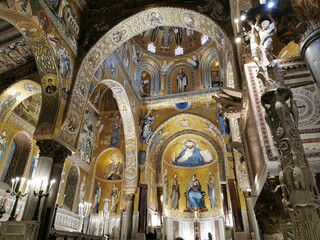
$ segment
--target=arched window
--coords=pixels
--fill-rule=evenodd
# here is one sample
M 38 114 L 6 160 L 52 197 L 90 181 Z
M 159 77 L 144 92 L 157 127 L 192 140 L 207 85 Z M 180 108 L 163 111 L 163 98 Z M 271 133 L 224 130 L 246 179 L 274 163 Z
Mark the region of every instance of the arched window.
M 6 160 L 4 168 L 2 173 L 1 180 L 9 184 L 11 184 L 11 179 L 15 177 L 21 177 L 23 174 L 29 158 L 31 152 L 32 146 L 32 144 L 30 138 L 25 134 L 26 133 L 20 132 L 14 138 L 10 146 L 9 153 Z

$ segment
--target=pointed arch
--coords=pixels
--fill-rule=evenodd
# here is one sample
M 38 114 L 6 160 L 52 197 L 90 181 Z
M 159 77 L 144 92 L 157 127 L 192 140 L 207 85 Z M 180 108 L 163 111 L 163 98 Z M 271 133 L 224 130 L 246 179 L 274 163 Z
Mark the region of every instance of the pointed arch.
M 181 68 L 185 68 L 189 70 L 190 76 L 192 78 L 187 80 L 190 82 L 191 82 L 191 91 L 194 91 L 195 89 L 196 84 L 195 83 L 195 77 L 194 68 L 191 64 L 187 63 L 180 63 L 172 66 L 168 71 L 166 75 L 166 82 L 167 90 L 167 94 L 171 94 L 172 92 L 172 88 L 173 82 L 176 82 L 176 77 L 172 75 L 174 71 Z
M 211 69 L 211 65 L 213 62 L 213 61 L 217 59 L 220 63 L 220 59 L 216 50 L 214 49 L 205 53 L 205 54 L 201 63 L 201 65 L 202 79 L 201 84 L 203 88 L 208 88 L 212 87 L 211 84 L 212 78 Z M 223 79 L 220 80 L 223 82 Z
M 225 183 L 227 174 L 227 154 L 224 141 L 220 131 L 212 122 L 205 118 L 194 114 L 181 113 L 183 114 L 178 114 L 168 119 L 161 124 L 153 133 L 149 140 L 150 144 L 149 144 L 147 149 L 146 156 L 147 161 L 150 159 L 156 159 L 156 178 L 157 184 L 161 184 L 160 180 L 161 172 L 161 161 L 162 153 L 171 140 L 178 136 L 182 134 L 195 134 L 200 136 L 208 140 L 212 145 L 218 149 L 219 157 L 219 161 L 220 181 Z M 203 126 L 202 132 L 200 129 L 196 130 L 194 129 L 192 124 L 186 127 L 181 126 L 177 132 L 173 134 L 169 135 L 165 135 L 161 141 L 160 147 L 156 155 L 153 149 L 155 145 L 159 139 L 159 134 L 164 135 L 164 129 L 167 124 L 174 124 L 181 119 L 188 119 L 192 119 L 190 118 L 196 119 L 201 123 L 200 126 Z
M 20 176 L 18 177 L 23 176 L 23 172 L 24 173 L 32 151 L 32 140 L 27 132 L 23 131 L 21 131 L 16 134 L 12 139 L 10 149 L 12 151 L 12 155 L 8 153 L 3 169 L 2 168 L 1 180 L 9 184 L 11 183 L 11 179 Z
M 145 61 L 144 61 L 140 63 L 139 64 L 137 68 L 136 79 L 136 86 L 138 86 L 141 84 L 141 80 L 142 72 L 145 71 L 149 73 L 151 77 L 150 82 L 151 86 L 150 91 L 150 96 L 155 96 L 159 94 L 160 78 L 159 73 L 155 66 L 149 62 Z
M 40 114 L 37 128 L 35 134 L 37 138 L 43 135 L 53 134 L 55 125 L 59 114 L 61 93 L 61 81 L 58 70 L 56 59 L 51 46 L 40 26 L 36 23 L 28 16 L 14 10 L 4 8 L 0 8 L 0 17 L 8 22 L 18 29 L 18 30 L 24 37 L 31 48 L 35 59 L 41 80 L 42 93 L 42 105 L 46 104 L 46 108 L 42 108 Z M 49 94 L 44 92 L 50 78 L 56 87 L 56 91 Z
M 33 95 L 41 93 L 41 86 L 37 83 L 33 81 L 25 79 L 20 81 L 13 84 L 8 88 L 0 94 L 0 129 L 1 131 L 3 127 L 10 114 L 14 109 L 16 107 L 23 101 Z
M 118 105 L 119 110 L 123 125 L 125 145 L 126 150 L 125 155 L 124 182 L 124 189 L 128 192 L 134 192 L 137 186 L 138 182 L 138 175 L 137 152 L 137 128 L 136 130 L 133 114 L 130 106 L 130 102 L 126 92 L 124 88 L 120 83 L 115 80 L 109 79 L 105 79 L 101 81 L 100 80 L 99 84 L 103 84 L 110 88 L 113 93 L 114 98 L 115 98 Z
M 75 82 L 73 91 L 67 111 L 66 119 L 61 129 L 61 135 L 64 135 L 64 132 L 67 131 L 67 127 L 75 116 L 82 118 L 84 113 L 84 108 L 85 104 L 79 104 L 87 101 L 89 89 L 89 84 L 96 71 L 104 60 L 121 45 L 132 37 L 157 26 L 184 27 L 198 31 L 206 35 L 215 41 L 217 38 L 217 33 L 219 33 L 219 38 L 223 38 L 225 48 L 233 49 L 233 46 L 225 33 L 220 26 L 216 24 L 213 20 L 195 11 L 185 9 L 168 7 L 160 7 L 158 8 L 151 8 L 140 12 L 126 19 L 114 27 L 101 38 L 91 49 L 81 64 Z M 75 127 L 77 128 L 67 136 L 61 137 L 71 145 L 75 147 L 79 132 L 79 127 Z M 151 21 L 151 13 L 157 12 L 159 18 L 159 22 L 155 22 Z M 83 85 L 85 88 L 81 89 Z

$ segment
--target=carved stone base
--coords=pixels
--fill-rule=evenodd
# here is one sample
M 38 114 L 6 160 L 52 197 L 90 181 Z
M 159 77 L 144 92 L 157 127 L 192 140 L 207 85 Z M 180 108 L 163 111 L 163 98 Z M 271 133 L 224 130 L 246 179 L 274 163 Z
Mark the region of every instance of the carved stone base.
M 283 240 L 284 238 L 282 233 L 276 233 L 274 234 L 264 234 L 263 237 L 264 240 Z

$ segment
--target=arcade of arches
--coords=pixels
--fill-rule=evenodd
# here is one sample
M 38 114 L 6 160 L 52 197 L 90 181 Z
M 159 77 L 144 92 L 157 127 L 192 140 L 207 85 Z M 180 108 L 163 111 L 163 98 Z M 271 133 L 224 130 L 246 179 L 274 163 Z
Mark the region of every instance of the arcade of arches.
M 319 224 L 320 144 L 320 108 L 319 47 L 320 31 L 319 6 L 312 1 L 230 0 L 171 1 L 141 0 L 134 1 L 42 0 L 32 1 L 2 0 L 0 6 L 0 239 L 202 239 L 320 239 Z M 309 219 L 300 220 L 303 211 Z

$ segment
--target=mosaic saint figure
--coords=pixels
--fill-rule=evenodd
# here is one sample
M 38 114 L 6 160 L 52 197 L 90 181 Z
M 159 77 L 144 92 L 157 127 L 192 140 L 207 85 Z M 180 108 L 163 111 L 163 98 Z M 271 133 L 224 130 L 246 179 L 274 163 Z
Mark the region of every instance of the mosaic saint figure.
M 146 71 L 142 71 L 141 76 L 139 79 L 138 77 L 136 81 L 137 83 L 137 88 L 140 95 L 140 96 L 145 97 L 150 95 L 150 89 L 151 77 L 150 73 Z
M 140 137 L 140 141 L 146 143 L 149 139 L 151 136 L 153 132 L 151 126 L 151 125 L 155 120 L 157 116 L 151 116 L 151 114 L 152 110 L 150 109 L 145 115 L 141 117 L 142 123 L 142 132 Z
M 179 204 L 180 192 L 178 178 L 177 180 L 178 176 L 175 172 L 172 179 L 172 183 L 171 196 L 170 194 L 171 200 L 171 205 L 170 209 L 177 210 L 179 209 Z
M 163 180 L 163 184 L 164 186 L 163 190 L 164 202 L 167 206 L 168 204 L 168 182 L 167 169 L 165 169 Z
M 3 130 L 0 137 L 0 162 L 1 162 L 4 156 L 7 144 L 6 142 L 6 138 L 7 132 L 4 130 Z
M 61 47 L 57 52 L 59 61 L 59 65 L 60 73 L 63 80 L 64 78 L 65 84 L 65 85 L 63 89 L 66 91 L 68 91 L 68 80 L 70 77 L 72 69 L 71 60 L 71 59 L 67 51 L 64 47 Z
M 105 198 L 104 200 L 104 204 L 103 211 L 105 217 L 107 217 L 109 213 L 109 203 L 110 199 L 109 198 Z
M 101 93 L 102 92 L 98 91 L 95 96 L 93 100 L 93 103 L 96 108 L 100 107 L 99 106 L 99 101 Z
M 178 91 L 179 93 L 187 91 L 186 90 L 186 88 L 188 84 L 188 80 L 186 74 L 182 71 L 184 70 L 180 69 L 178 74 L 177 77 L 177 81 Z
M 84 176 L 80 186 L 79 202 L 82 203 L 84 202 L 86 187 L 86 177 Z
M 0 121 L 2 121 L 7 113 L 16 102 L 19 95 L 20 97 L 21 93 L 22 92 L 17 92 L 13 95 L 9 95 L 7 96 L 2 100 L 0 102 Z
M 53 80 L 50 78 L 47 80 L 48 84 L 45 88 L 45 92 L 51 94 L 49 93 L 53 93 L 56 92 L 57 88 L 53 83 Z
M 67 0 L 62 0 L 59 6 L 58 13 L 57 14 L 60 19 L 64 18 L 63 17 L 63 11 L 64 9 L 68 4 Z
M 228 120 L 224 118 L 223 113 L 219 108 L 218 113 L 218 121 L 221 133 L 223 134 L 221 135 L 229 135 L 230 133 L 230 129 L 228 124 Z
M 172 154 L 172 161 L 174 165 L 181 166 L 197 166 L 205 164 L 206 162 L 204 158 L 201 153 L 201 150 L 196 146 L 196 142 L 192 139 L 187 139 L 189 140 L 184 140 L 182 143 L 184 150 L 181 151 L 177 157 L 175 157 L 175 153 Z
M 39 158 L 39 152 L 33 159 L 30 167 L 29 174 L 29 179 L 30 179 L 32 180 L 34 176 L 35 170 L 36 169 Z
M 95 190 L 94 204 L 93 213 L 97 213 L 95 214 L 99 213 L 100 200 L 102 191 L 101 189 L 100 182 L 98 182 L 98 184 Z
M 210 171 L 209 173 L 209 179 L 207 183 L 208 189 L 208 194 L 210 202 L 210 204 L 211 208 L 215 208 L 217 207 L 216 202 L 215 189 L 214 185 L 216 184 L 214 182 L 215 180 L 213 175 Z
M 120 158 L 118 154 L 117 153 L 113 153 L 110 158 L 111 158 L 112 163 L 108 165 L 107 166 L 105 170 L 104 177 L 104 179 L 111 180 L 118 180 L 122 179 L 123 164 L 120 162 Z
M 170 47 L 172 43 L 173 37 L 174 31 L 173 33 L 173 29 L 171 26 L 170 28 L 168 27 L 162 28 L 164 27 L 160 27 L 160 31 L 161 29 L 163 32 L 161 40 L 161 50 L 169 51 Z
M 114 183 L 113 186 L 113 187 L 110 193 L 109 197 L 111 200 L 111 214 L 115 214 L 116 213 L 117 205 L 119 201 L 120 197 L 120 192 L 118 188 Z
M 112 125 L 111 136 L 110 148 L 111 147 L 118 147 L 119 143 L 121 128 L 121 120 L 120 116 L 117 116 L 115 120 Z
M 102 119 L 101 117 L 97 120 L 96 125 L 96 129 L 97 133 L 96 135 L 96 139 L 98 142 L 99 144 L 100 136 L 104 128 L 104 124 L 102 123 Z
M 161 24 L 162 23 L 162 19 L 159 17 L 157 12 L 151 12 L 150 16 L 151 16 L 149 21 L 150 25 L 155 26 L 157 26 Z
M 193 54 L 192 59 L 188 59 L 187 62 L 193 65 L 194 69 L 199 69 L 200 62 L 196 55 L 194 55 Z
M 93 133 L 92 135 L 93 125 L 89 119 L 87 119 L 84 124 L 82 133 L 81 133 L 80 152 L 81 159 L 88 163 L 90 163 L 91 159 L 92 149 L 92 139 Z
M 202 192 L 201 185 L 196 176 L 196 174 L 193 174 L 188 184 L 187 191 L 187 207 L 189 210 L 193 210 L 194 208 L 198 208 L 201 210 L 206 210 L 206 208 L 204 204 Z

